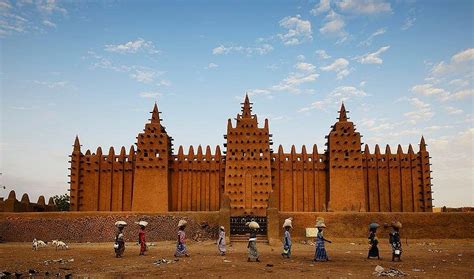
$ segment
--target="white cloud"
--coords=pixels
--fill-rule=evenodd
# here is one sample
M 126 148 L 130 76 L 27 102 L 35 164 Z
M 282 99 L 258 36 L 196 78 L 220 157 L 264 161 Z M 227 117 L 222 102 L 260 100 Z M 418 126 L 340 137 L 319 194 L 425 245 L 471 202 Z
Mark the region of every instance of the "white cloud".
M 404 116 L 408 119 L 411 124 L 415 124 L 420 121 L 425 121 L 431 119 L 434 115 L 434 113 L 431 108 L 430 104 L 424 102 L 417 98 L 407 98 L 406 100 L 410 103 L 413 108 L 414 106 L 414 110 L 409 112 L 404 113 Z
M 423 95 L 426 96 L 438 96 L 445 97 L 449 95 L 449 92 L 441 88 L 434 87 L 433 84 L 419 84 L 421 85 L 416 85 L 411 88 L 411 91 L 417 94 Z
M 413 26 L 416 20 L 416 18 L 414 17 L 407 17 L 402 27 L 400 28 L 403 30 L 407 30 Z
M 43 25 L 54 28 L 56 28 L 56 24 L 48 20 L 43 20 Z
M 468 80 L 457 78 L 458 79 L 454 79 L 449 82 L 449 85 L 451 85 L 455 86 L 459 88 L 466 87 L 470 84 L 470 81 Z
M 45 86 L 52 89 L 62 88 L 66 87 L 69 83 L 68 81 L 40 81 L 36 80 L 32 82 L 40 85 Z
M 212 63 L 209 63 L 207 67 L 205 68 L 207 69 L 211 69 L 220 67 L 218 66 L 220 65 L 210 62 Z
M 51 15 L 52 14 L 57 13 L 55 12 L 65 15 L 68 13 L 67 10 L 59 5 L 59 1 L 53 0 L 39 0 L 35 2 L 39 11 L 45 14 Z
M 439 76 L 447 74 L 458 73 L 468 71 L 472 71 L 472 67 L 468 62 L 474 59 L 474 48 L 470 48 L 459 52 L 455 54 L 451 57 L 451 63 L 446 63 L 442 61 L 435 65 L 431 70 L 431 74 L 435 76 Z
M 277 34 L 284 44 L 289 46 L 294 45 L 298 45 L 304 42 L 311 41 L 312 39 L 312 34 L 311 25 L 310 21 L 306 20 L 302 20 L 300 15 L 294 16 L 289 16 L 282 19 L 279 23 L 281 27 L 287 29 L 287 34 Z
M 452 56 L 452 62 L 455 63 L 461 63 L 470 61 L 474 59 L 474 48 L 470 48 L 460 52 Z
M 119 44 L 115 45 L 111 44 L 109 45 L 105 45 L 105 46 L 104 50 L 109 52 L 122 53 L 120 54 L 132 53 L 136 53 L 141 51 L 146 52 L 150 54 L 157 54 L 161 52 L 159 50 L 155 48 L 154 44 L 150 41 L 146 41 L 142 38 L 138 38 L 138 39 L 134 41 L 130 41 L 123 44 Z
M 356 59 L 359 63 L 364 64 L 382 64 L 383 62 L 382 58 L 378 57 L 384 52 L 386 51 L 391 47 L 389 46 L 383 46 L 385 47 L 381 47 L 380 49 L 373 53 L 368 53 L 364 55 L 356 57 Z
M 164 74 L 164 72 L 154 70 L 154 69 L 146 67 L 134 65 L 130 66 L 126 65 L 119 65 L 115 64 L 110 60 L 99 55 L 92 51 L 88 51 L 89 58 L 93 59 L 93 63 L 91 65 L 92 69 L 98 68 L 110 70 L 117 72 L 125 73 L 129 73 L 129 77 L 141 83 L 151 83 L 155 81 L 158 77 Z M 168 81 L 163 79 L 159 81 L 158 85 L 170 86 L 171 83 Z
M 462 114 L 464 110 L 460 109 L 450 106 L 449 106 L 445 108 L 445 110 L 448 114 L 453 115 Z
M 143 92 L 139 93 L 139 96 L 143 98 L 155 98 L 160 97 L 163 95 L 159 92 Z
M 39 32 L 46 33 L 46 30 L 41 26 L 52 27 L 56 27 L 55 23 L 52 22 L 50 18 L 58 15 L 66 16 L 68 12 L 65 8 L 61 7 L 58 1 L 52 0 L 24 1 L 13 2 L 16 5 L 12 5 L 10 1 L 6 0 L 0 0 L 0 38 L 3 38 L 15 33 L 20 33 Z
M 253 89 L 248 91 L 254 95 L 265 95 L 271 99 L 272 94 L 276 92 L 287 92 L 295 94 L 304 93 L 314 93 L 313 89 L 306 89 L 300 88 L 305 84 L 315 82 L 319 75 L 316 71 L 316 67 L 312 64 L 303 62 L 299 62 L 294 65 L 294 67 L 297 71 L 289 73 L 287 77 L 280 81 L 279 83 L 264 89 Z
M 315 5 L 315 7 L 309 12 L 313 15 L 318 15 L 322 13 L 328 12 L 330 9 L 330 1 L 332 0 L 320 0 L 319 4 Z
M 344 31 L 345 23 L 343 17 L 332 10 L 326 15 L 324 24 L 319 30 L 321 34 L 324 34 L 335 35 L 341 37 L 346 37 L 347 35 L 348 34 Z
M 309 106 L 299 109 L 298 112 L 307 112 L 314 109 L 323 110 L 329 107 L 334 107 L 340 105 L 341 102 L 350 100 L 356 97 L 360 97 L 359 98 L 367 96 L 366 92 L 353 86 L 338 86 L 331 92 L 322 100 L 319 100 L 312 103 Z
M 139 68 L 135 68 L 133 73 L 130 74 L 130 77 L 134 79 L 139 82 L 144 83 L 150 83 L 154 81 L 156 79 L 155 78 L 160 74 L 151 69 L 142 67 L 137 67 Z
M 303 61 L 307 58 L 303 55 L 301 54 L 297 56 L 297 60 L 302 61 Z
M 323 71 L 327 71 L 325 72 L 331 71 L 335 72 L 337 76 L 337 79 L 341 79 L 350 74 L 350 69 L 348 68 L 349 62 L 349 61 L 343 58 L 339 58 L 335 60 L 334 61 L 334 62 L 329 65 L 321 67 L 319 68 Z
M 253 47 L 233 46 L 232 45 L 228 46 L 221 45 L 213 49 L 212 52 L 213 55 L 219 55 L 233 53 L 244 53 L 248 55 L 256 54 L 260 55 L 264 55 L 269 53 L 269 52 L 273 51 L 273 47 L 269 44 L 264 44 Z
M 380 28 L 373 33 L 366 39 L 365 40 L 360 42 L 359 45 L 364 46 L 369 46 L 371 45 L 374 38 L 378 36 L 382 35 L 386 33 L 386 29 L 384 28 Z
M 331 58 L 331 56 L 327 54 L 328 53 L 324 50 L 316 50 L 315 52 L 316 56 L 317 54 L 319 58 L 323 59 L 327 59 Z
M 295 67 L 296 68 L 299 70 L 307 72 L 314 72 L 316 68 L 313 64 L 310 63 L 300 62 L 296 64 Z
M 448 97 L 449 99 L 454 100 L 458 100 L 474 96 L 474 89 L 470 88 L 471 89 L 466 89 L 455 92 Z
M 388 12 L 392 11 L 390 3 L 388 3 L 382 0 L 342 0 L 338 2 L 337 1 L 337 5 L 341 11 L 350 13 L 363 14 L 375 14 Z
M 474 194 L 472 186 L 474 183 L 473 176 L 474 162 L 472 159 L 474 155 L 474 128 L 468 128 L 455 134 L 445 135 L 438 138 L 426 138 L 430 153 L 433 172 L 437 174 L 434 181 L 436 192 L 436 201 L 439 206 L 473 206 L 474 198 Z

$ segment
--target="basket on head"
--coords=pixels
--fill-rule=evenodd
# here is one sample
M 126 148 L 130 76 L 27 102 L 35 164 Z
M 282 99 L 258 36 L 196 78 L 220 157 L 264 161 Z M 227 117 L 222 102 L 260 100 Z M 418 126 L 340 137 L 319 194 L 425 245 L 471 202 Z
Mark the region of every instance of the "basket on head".
M 369 229 L 377 229 L 380 225 L 374 222 L 369 225 Z
M 393 221 L 391 225 L 392 227 L 400 229 L 402 228 L 402 223 L 398 221 Z
M 115 222 L 115 226 L 118 227 L 124 227 L 128 224 L 124 221 L 120 221 L 122 220 Z
M 258 223 L 254 221 L 250 221 L 252 222 L 247 222 L 246 224 L 249 228 L 254 229 L 259 229 L 260 227 Z
M 292 228 L 292 217 L 285 219 L 283 226 L 283 228 L 288 227 Z
M 224 226 L 220 226 L 220 230 L 225 231 L 225 230 Z
M 320 217 L 317 217 L 316 228 L 326 228 L 326 226 L 324 222 L 324 218 Z
M 182 219 L 178 222 L 178 227 L 181 227 L 187 224 L 187 221 Z
M 148 224 L 148 222 L 142 220 L 142 221 L 136 222 L 134 222 L 140 226 L 146 227 Z

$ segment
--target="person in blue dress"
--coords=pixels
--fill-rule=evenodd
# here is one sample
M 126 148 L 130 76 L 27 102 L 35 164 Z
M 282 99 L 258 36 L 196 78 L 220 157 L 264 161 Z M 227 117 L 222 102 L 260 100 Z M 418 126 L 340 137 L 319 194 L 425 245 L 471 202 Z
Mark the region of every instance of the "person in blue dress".
M 314 259 L 315 262 L 325 261 L 329 261 L 329 259 L 325 248 L 325 244 L 324 242 L 332 243 L 331 241 L 324 238 L 323 232 L 326 227 L 325 222 L 324 224 L 324 219 L 319 217 L 316 226 L 317 230 L 316 245 L 315 244 L 316 248 Z
M 291 256 L 291 247 L 292 245 L 290 231 L 292 227 L 292 217 L 286 219 L 283 225 L 284 230 L 285 228 L 283 243 L 283 251 L 282 256 L 288 258 L 292 257 Z

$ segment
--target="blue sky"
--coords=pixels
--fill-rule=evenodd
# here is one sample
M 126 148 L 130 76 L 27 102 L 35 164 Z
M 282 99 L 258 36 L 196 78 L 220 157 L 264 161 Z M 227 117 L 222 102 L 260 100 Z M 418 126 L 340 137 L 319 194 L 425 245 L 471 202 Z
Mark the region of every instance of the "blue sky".
M 421 135 L 425 136 L 432 159 L 435 206 L 474 206 L 473 159 L 473 1 L 389 1 L 379 0 L 280 1 L 19 1 L 0 0 L 1 92 L 0 183 L 8 188 L 0 191 L 0 196 L 6 196 L 14 188 L 19 196 L 26 191 L 35 202 L 39 194 L 52 195 L 67 192 L 68 157 L 75 135 L 79 135 L 83 150 L 124 146 L 128 149 L 144 126 L 156 100 L 168 132 L 175 140 L 175 146 L 222 145 L 227 121 L 238 113 L 245 93 L 249 94 L 262 125 L 264 118 L 268 118 L 276 149 L 280 143 L 288 151 L 293 143 L 299 151 L 302 145 L 317 144 L 321 153 L 324 148 L 324 137 L 335 120 L 340 103 L 344 101 L 352 119 L 372 152 L 376 144 L 390 144 L 393 151 L 400 142 L 406 152 L 409 142 L 417 152 Z

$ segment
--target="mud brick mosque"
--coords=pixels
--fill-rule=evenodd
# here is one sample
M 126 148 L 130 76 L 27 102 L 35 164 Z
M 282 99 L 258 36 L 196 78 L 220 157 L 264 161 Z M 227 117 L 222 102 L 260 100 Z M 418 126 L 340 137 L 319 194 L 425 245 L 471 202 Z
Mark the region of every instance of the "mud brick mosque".
M 70 163 L 70 181 L 71 211 L 125 211 L 148 212 L 191 211 L 219 211 L 225 203 L 229 209 L 231 217 L 246 216 L 266 216 L 270 201 L 278 211 L 289 212 L 357 211 L 362 212 L 432 212 L 431 175 L 429 157 L 423 136 L 419 145 L 419 150 L 415 153 L 411 145 L 405 154 L 399 144 L 394 154 L 388 144 L 383 154 L 377 144 L 372 154 L 367 144 L 361 148 L 361 136 L 347 116 L 344 104 L 340 108 L 338 121 L 332 126 L 327 137 L 327 149 L 321 153 L 315 145 L 307 149 L 304 145 L 298 152 L 294 145 L 288 153 L 280 146 L 274 152 L 267 118 L 260 127 L 256 115 L 252 113 L 252 104 L 246 95 L 241 113 L 237 115 L 235 124 L 228 118 L 223 152 L 220 147 L 190 147 L 186 154 L 181 145 L 178 149 L 177 154 L 173 152 L 173 138 L 166 132 L 156 103 L 153 109 L 151 118 L 144 131 L 137 136 L 136 149 L 132 145 L 127 153 L 124 146 L 117 153 L 112 146 L 106 155 L 99 146 L 95 152 L 87 151 L 83 154 L 78 137 L 76 137 Z

